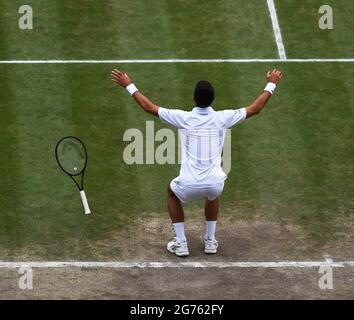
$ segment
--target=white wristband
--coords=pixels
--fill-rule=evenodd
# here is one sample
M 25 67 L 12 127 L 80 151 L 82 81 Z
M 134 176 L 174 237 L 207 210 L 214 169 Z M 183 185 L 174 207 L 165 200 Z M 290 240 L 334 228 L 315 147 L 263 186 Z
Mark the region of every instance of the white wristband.
M 131 96 L 137 91 L 138 91 L 138 90 L 134 84 L 132 83 L 126 87 L 126 89 Z
M 271 82 L 268 82 L 268 83 L 265 88 L 264 91 L 268 91 L 269 93 L 273 94 L 276 88 L 276 84 Z

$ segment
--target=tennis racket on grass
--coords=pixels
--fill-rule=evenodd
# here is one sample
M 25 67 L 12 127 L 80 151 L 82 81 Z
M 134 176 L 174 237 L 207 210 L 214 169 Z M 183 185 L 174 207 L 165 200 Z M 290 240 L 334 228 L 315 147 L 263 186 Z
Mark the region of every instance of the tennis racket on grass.
M 55 153 L 57 161 L 60 167 L 66 174 L 70 176 L 77 186 L 80 192 L 81 198 L 84 208 L 85 214 L 89 214 L 91 213 L 83 186 L 83 180 L 88 158 L 85 146 L 81 140 L 77 138 L 72 136 L 68 136 L 61 139 L 57 144 L 55 149 Z

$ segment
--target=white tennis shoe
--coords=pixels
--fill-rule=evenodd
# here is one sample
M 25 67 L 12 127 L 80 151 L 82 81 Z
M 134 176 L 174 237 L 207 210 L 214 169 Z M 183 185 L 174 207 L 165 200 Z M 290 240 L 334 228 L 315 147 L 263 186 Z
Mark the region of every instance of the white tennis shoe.
M 204 239 L 204 243 L 205 247 L 204 249 L 204 253 L 209 254 L 213 254 L 217 253 L 218 243 L 219 242 L 215 239 Z
M 167 245 L 167 250 L 172 253 L 179 257 L 188 256 L 189 254 L 187 243 L 188 242 L 178 242 L 176 237 L 174 240 L 170 241 Z

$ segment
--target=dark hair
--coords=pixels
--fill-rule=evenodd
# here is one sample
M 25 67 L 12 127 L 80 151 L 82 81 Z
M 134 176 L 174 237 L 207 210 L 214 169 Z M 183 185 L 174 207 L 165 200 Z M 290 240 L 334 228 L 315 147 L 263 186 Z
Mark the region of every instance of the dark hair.
M 206 107 L 210 106 L 214 99 L 214 90 L 212 86 L 208 81 L 202 80 L 198 81 L 195 87 L 194 92 L 194 99 L 197 107 Z

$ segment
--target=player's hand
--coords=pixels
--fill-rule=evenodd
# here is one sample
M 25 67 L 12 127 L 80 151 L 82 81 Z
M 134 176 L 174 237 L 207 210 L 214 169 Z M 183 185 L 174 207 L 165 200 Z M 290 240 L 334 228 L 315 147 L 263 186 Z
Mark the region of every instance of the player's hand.
M 119 85 L 125 88 L 132 83 L 132 82 L 127 74 L 120 71 L 116 69 L 114 69 L 111 74 L 112 80 L 113 81 Z
M 282 74 L 279 70 L 275 69 L 272 70 L 274 71 L 268 71 L 266 77 L 268 82 L 271 82 L 276 84 L 280 83 L 282 78 Z

